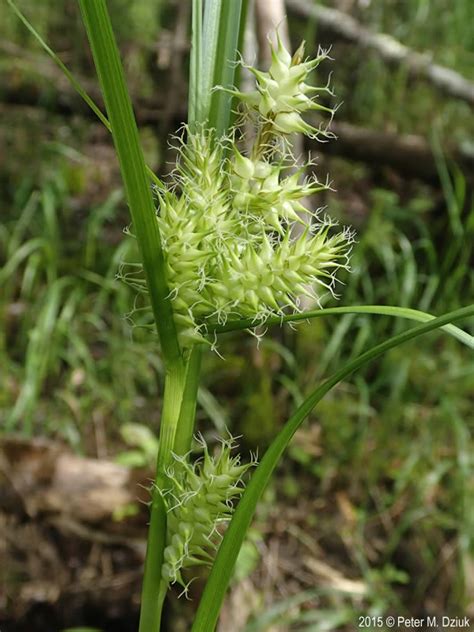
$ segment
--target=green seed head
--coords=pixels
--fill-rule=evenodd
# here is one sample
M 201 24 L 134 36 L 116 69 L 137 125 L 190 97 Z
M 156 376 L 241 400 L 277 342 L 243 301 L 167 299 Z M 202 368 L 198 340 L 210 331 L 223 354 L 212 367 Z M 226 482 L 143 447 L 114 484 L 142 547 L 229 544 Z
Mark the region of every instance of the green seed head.
M 274 134 L 288 135 L 297 132 L 314 138 L 329 134 L 305 122 L 301 114 L 311 111 L 323 111 L 333 114 L 334 110 L 319 103 L 313 95 L 324 93 L 332 94 L 328 87 L 314 87 L 306 83 L 311 72 L 323 61 L 328 58 L 327 52 L 321 50 L 315 59 L 304 61 L 304 41 L 292 57 L 284 46 L 278 35 L 276 48 L 271 45 L 272 62 L 268 72 L 263 72 L 251 66 L 245 66 L 256 78 L 256 89 L 248 93 L 243 93 L 237 90 L 229 91 L 239 98 L 252 111 L 256 113 L 269 124 Z
M 203 458 L 192 465 L 187 457 L 175 457 L 174 463 L 168 472 L 169 488 L 164 494 L 168 506 L 167 537 L 167 545 L 164 552 L 164 563 L 162 567 L 162 577 L 166 582 L 179 583 L 186 589 L 181 573 L 182 569 L 212 562 L 220 536 L 217 526 L 230 520 L 233 511 L 232 501 L 240 496 L 243 490 L 242 479 L 246 472 L 254 463 L 241 465 L 239 456 L 233 456 L 232 451 L 235 445 L 232 439 L 223 442 L 218 456 L 211 456 L 203 439 L 201 443 L 204 449 Z
M 304 120 L 303 115 L 310 110 L 332 110 L 318 103 L 312 95 L 328 89 L 316 89 L 307 84 L 309 74 L 328 55 L 321 53 L 316 59 L 304 61 L 304 44 L 291 56 L 278 38 L 277 46 L 272 49 L 272 63 L 267 73 L 251 68 L 257 87 L 250 95 L 231 90 L 246 107 L 255 125 L 256 137 L 251 151 L 246 155 L 235 143 L 236 131 L 221 140 L 204 127 L 186 131 L 186 139 L 178 140 L 178 162 L 168 187 L 157 193 L 159 206 L 157 215 L 166 263 L 167 280 L 181 346 L 185 348 L 207 340 L 206 333 L 211 326 L 224 323 L 229 319 L 252 319 L 257 324 L 269 317 L 299 310 L 302 295 L 318 303 L 321 289 L 333 291 L 337 271 L 347 267 L 353 234 L 347 230 L 336 232 L 333 222 L 308 208 L 308 197 L 330 187 L 304 175 L 304 167 L 297 167 L 285 138 L 296 131 L 313 137 L 319 131 Z M 133 282 L 140 291 L 146 291 L 146 284 L 134 275 Z M 303 230 L 297 233 L 291 229 L 295 222 L 302 224 Z

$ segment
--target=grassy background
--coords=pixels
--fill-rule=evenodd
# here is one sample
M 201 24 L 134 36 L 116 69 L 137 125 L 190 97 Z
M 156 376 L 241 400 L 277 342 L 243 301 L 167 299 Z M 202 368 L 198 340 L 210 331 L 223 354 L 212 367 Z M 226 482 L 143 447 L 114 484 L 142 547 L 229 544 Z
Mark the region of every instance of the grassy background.
M 473 406 L 474 372 L 471 354 L 456 342 L 438 333 L 394 351 L 328 396 L 297 437 L 267 495 L 239 562 L 235 585 L 222 617 L 241 622 L 239 631 L 351 629 L 358 614 L 474 614 Z M 159 423 L 162 370 L 154 339 L 135 304 L 134 291 L 117 277 L 123 264 L 136 258 L 133 241 L 122 233 L 128 219 L 112 147 L 105 131 L 83 113 L 69 114 L 74 102 L 53 69 L 3 3 L 0 7 L 3 41 L 0 53 L 0 147 L 0 288 L 0 424 L 4 431 L 62 439 L 84 454 L 110 458 L 126 450 L 127 423 L 147 424 L 156 432 Z M 473 243 L 474 215 L 472 189 L 455 165 L 447 165 L 439 155 L 442 184 L 431 186 L 337 158 L 321 160 L 320 176 L 329 171 L 338 192 L 315 202 L 359 230 L 350 273 L 339 288 L 340 304 L 396 304 L 440 313 L 474 301 Z M 220 349 L 225 361 L 210 353 L 205 360 L 199 412 L 199 428 L 210 436 L 227 428 L 242 436 L 242 451 L 265 446 L 309 388 L 351 356 L 406 326 L 387 318 L 358 315 L 324 320 L 267 335 L 260 344 L 236 334 L 225 335 Z M 133 93 L 142 104 L 156 104 L 156 120 L 140 130 L 149 163 L 162 175 L 173 156 L 166 139 L 184 117 L 187 67 L 186 33 L 181 33 L 188 7 L 169 2 L 109 0 Z M 338 43 L 332 48 L 335 92 L 344 103 L 337 118 L 377 129 L 425 135 L 429 140 L 473 142 L 473 117 L 467 105 L 443 97 L 426 85 L 409 83 L 403 69 L 390 71 L 374 55 Z M 474 80 L 473 4 L 468 0 L 420 0 L 387 2 L 339 2 L 369 27 L 387 32 Z M 64 1 L 64 11 L 55 11 L 51 0 L 38 3 L 25 0 L 19 6 L 79 76 L 94 77 L 75 2 Z M 319 37 L 317 24 L 290 23 L 295 42 L 303 35 L 313 49 Z M 146 447 L 125 458 L 138 464 L 147 460 Z M 172 86 L 163 100 L 163 85 Z

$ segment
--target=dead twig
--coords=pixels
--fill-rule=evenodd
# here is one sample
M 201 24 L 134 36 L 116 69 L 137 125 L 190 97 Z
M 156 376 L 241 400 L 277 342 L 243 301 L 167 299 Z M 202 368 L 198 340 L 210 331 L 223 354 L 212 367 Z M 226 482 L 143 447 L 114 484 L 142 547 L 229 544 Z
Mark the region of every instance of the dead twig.
M 332 37 L 336 37 L 353 43 L 362 48 L 373 50 L 389 65 L 404 65 L 412 78 L 426 80 L 446 95 L 463 100 L 474 106 L 474 83 L 470 81 L 457 72 L 433 62 L 431 54 L 418 52 L 404 45 L 390 35 L 381 33 L 375 33 L 362 25 L 355 19 L 344 12 L 304 0 L 286 0 L 287 7 L 292 13 L 304 18 L 316 20 L 324 30 L 330 33 Z

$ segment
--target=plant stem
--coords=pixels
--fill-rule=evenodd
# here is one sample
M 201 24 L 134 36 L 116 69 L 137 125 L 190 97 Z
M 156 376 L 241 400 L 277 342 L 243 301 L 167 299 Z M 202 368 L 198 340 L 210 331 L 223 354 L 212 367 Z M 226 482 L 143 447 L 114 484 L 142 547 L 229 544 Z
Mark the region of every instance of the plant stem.
M 141 254 L 151 303 L 161 345 L 166 371 L 156 478 L 152 492 L 151 511 L 142 595 L 142 608 L 140 622 L 140 632 L 159 632 L 164 586 L 160 594 L 161 572 L 166 539 L 167 507 L 162 493 L 166 488 L 166 471 L 171 461 L 177 430 L 186 377 L 187 366 L 183 361 L 176 331 L 167 282 L 159 229 L 134 115 L 125 82 L 124 74 L 106 5 L 104 0 L 79 0 L 83 19 L 91 46 L 106 106 L 133 222 L 133 226 Z
M 178 364 L 171 367 L 166 374 L 160 430 L 160 437 L 157 461 L 157 471 L 152 493 L 149 527 L 142 593 L 139 632 L 159 632 L 162 607 L 166 591 L 162 581 L 161 572 L 167 533 L 167 508 L 162 493 L 166 488 L 167 484 L 166 470 L 172 459 L 172 453 L 177 431 L 182 399 L 185 388 L 187 366 Z
M 216 85 L 220 85 L 225 88 L 232 88 L 234 84 L 236 66 L 235 61 L 239 39 L 242 10 L 242 0 L 223 1 L 213 0 L 220 4 L 219 27 L 216 51 L 209 51 L 213 58 L 214 72 L 212 78 L 211 90 Z M 224 135 L 229 128 L 232 96 L 227 92 L 221 91 L 212 92 L 209 106 L 208 121 L 209 127 L 216 130 L 217 137 Z
M 203 63 L 202 58 L 202 19 L 203 7 L 202 0 L 192 0 L 192 29 L 191 48 L 189 78 L 188 113 L 188 123 L 191 128 L 195 125 L 196 121 L 201 119 L 199 109 L 202 105 L 203 100 L 202 95 L 202 82 L 197 80 L 202 70 Z
M 178 423 L 178 428 L 175 439 L 174 448 L 174 453 L 178 455 L 185 455 L 190 449 L 194 431 L 197 396 L 199 383 L 202 349 L 202 345 L 195 345 L 190 352 L 187 362 L 186 378 Z
M 139 632 L 159 632 L 162 608 L 164 597 L 160 601 L 158 594 L 161 581 L 161 569 L 163 561 L 163 553 L 166 540 L 166 508 L 160 490 L 154 487 L 152 494 L 146 556 L 144 570 L 144 577 L 142 587 Z
M 173 453 L 184 454 L 189 451 L 193 434 L 201 355 L 201 345 L 195 345 L 189 353 L 184 365 L 180 363 L 172 366 L 165 376 L 165 383 L 156 476 L 152 492 L 151 513 L 143 582 L 139 632 L 158 632 L 160 627 L 161 613 L 168 586 L 162 579 L 161 570 L 163 563 L 163 553 L 166 546 L 167 530 L 167 509 L 163 494 L 167 487 L 167 469 L 172 462 Z
M 160 428 L 159 447 L 157 461 L 157 483 L 166 483 L 166 478 L 165 471 L 172 459 L 172 453 L 174 448 L 180 414 L 182 400 L 185 387 L 187 370 L 189 361 L 189 356 L 186 364 L 177 364 L 172 366 L 168 371 L 165 377 L 165 382 L 163 402 L 163 407 Z

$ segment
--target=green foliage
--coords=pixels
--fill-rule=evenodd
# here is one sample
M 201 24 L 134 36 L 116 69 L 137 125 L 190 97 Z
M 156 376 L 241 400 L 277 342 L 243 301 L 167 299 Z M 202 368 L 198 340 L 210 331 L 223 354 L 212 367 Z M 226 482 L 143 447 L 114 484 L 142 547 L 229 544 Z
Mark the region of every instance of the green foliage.
M 442 320 L 433 322 L 431 314 L 457 308 L 473 295 L 472 252 L 473 211 L 463 176 L 444 160 L 436 135 L 432 137 L 449 217 L 432 220 L 431 192 L 423 192 L 409 202 L 381 188 L 372 190 L 373 211 L 353 256 L 354 273 L 347 278 L 343 302 L 357 307 L 332 308 L 306 315 L 259 319 L 266 324 L 318 317 L 301 330 L 293 351 L 268 341 L 267 349 L 283 358 L 286 374 L 277 378 L 300 407 L 272 444 L 247 491 L 226 536 L 194 627 L 208 632 L 214 626 L 225 587 L 258 500 L 286 444 L 313 404 L 341 378 L 345 383 L 320 403 L 317 415 L 326 452 L 317 460 L 303 448 L 293 449 L 290 456 L 330 494 L 336 475 L 351 487 L 357 511 L 354 557 L 368 590 L 363 612 L 379 613 L 400 605 L 396 586 L 410 581 L 409 573 L 397 564 L 396 554 L 406 541 L 421 542 L 420 555 L 433 569 L 438 549 L 452 536 L 456 541 L 459 566 L 450 596 L 454 604 L 464 603 L 473 547 L 473 516 L 470 506 L 469 412 L 473 378 L 468 351 L 451 342 L 419 343 L 416 356 L 394 348 L 395 343 L 439 325 L 470 347 L 473 337 Z M 124 441 L 138 448 L 121 456 L 136 465 L 149 464 L 158 445 L 155 435 L 140 424 L 154 418 L 157 374 L 166 373 L 157 479 L 154 489 L 141 630 L 156 629 L 167 580 L 183 581 L 179 568 L 208 558 L 200 551 L 185 560 L 193 534 L 181 524 L 198 525 L 196 501 L 206 504 L 207 517 L 215 518 L 215 472 L 210 476 L 186 457 L 193 430 L 197 393 L 202 406 L 221 429 L 228 417 L 205 388 L 198 389 L 200 351 L 196 346 L 182 360 L 172 351 L 173 337 L 163 333 L 165 368 L 156 357 L 153 342 L 141 326 L 147 326 L 141 303 L 136 304 L 133 340 L 126 324 L 116 315 L 130 311 L 134 294 L 114 277 L 119 261 L 137 262 L 138 254 L 129 238 L 120 247 L 103 248 L 104 226 L 115 216 L 119 195 L 90 213 L 85 229 L 85 244 L 68 253 L 72 236 L 63 234 L 61 209 L 66 194 L 49 185 L 25 204 L 16 226 L 7 221 L 0 234 L 5 253 L 0 276 L 8 289 L 1 307 L 2 331 L 15 333 L 13 339 L 2 337 L 0 351 L 10 374 L 0 391 L 0 402 L 9 426 L 31 432 L 41 423 L 47 432 L 59 432 L 78 445 L 90 417 L 96 429 L 112 418 L 132 422 L 122 427 Z M 210 142 L 185 148 L 179 179 L 191 191 L 184 197 L 159 185 L 161 214 L 157 224 L 163 233 L 168 269 L 153 258 L 160 250 L 149 193 L 148 178 L 138 144 L 116 48 L 102 3 L 83 2 L 103 89 L 149 282 L 155 273 L 162 285 L 150 292 L 156 318 L 171 310 L 166 279 L 179 294 L 187 279 L 182 249 L 183 239 L 176 240 L 172 259 L 174 228 L 190 231 L 189 204 L 208 220 L 207 232 L 200 244 L 214 262 L 220 247 L 209 247 L 207 236 L 219 223 L 209 210 L 210 205 L 226 206 L 220 196 L 225 187 L 246 211 L 272 225 L 272 240 L 295 218 L 299 197 L 317 192 L 294 177 L 262 172 L 269 136 L 263 127 L 263 151 L 248 157 L 236 151 L 228 158 L 217 145 Z M 299 115 L 309 103 L 291 92 L 305 83 L 289 81 L 290 95 L 271 83 L 287 77 L 292 60 L 274 52 L 272 76 L 254 70 L 260 91 L 244 97 L 232 88 L 240 3 L 207 2 L 204 17 L 200 0 L 193 2 L 193 52 L 191 61 L 190 120 L 195 130 L 209 117 L 221 134 L 228 124 L 231 94 L 247 100 L 254 113 L 273 121 L 275 131 L 286 133 L 297 128 L 315 134 Z M 408 129 L 415 115 L 422 130 L 432 105 L 427 92 L 408 91 L 403 70 L 393 77 L 371 57 L 356 70 L 362 74 L 347 111 Z M 312 630 L 351 624 L 359 606 L 344 594 L 317 611 L 301 607 L 312 595 L 303 593 L 286 600 L 249 624 L 250 631 L 282 620 Z M 249 278 L 249 272 L 268 272 L 257 256 L 240 252 L 232 263 L 246 283 L 238 315 L 249 320 L 211 322 L 210 333 L 253 327 L 255 310 L 270 300 L 261 277 Z M 269 437 L 285 412 L 271 415 L 276 380 L 269 360 L 247 391 L 247 405 L 252 408 L 245 421 Z M 376 27 L 406 21 L 404 29 L 393 32 L 409 44 L 406 26 L 414 17 L 414 32 L 443 1 L 427 0 L 405 6 L 402 20 L 389 2 L 385 12 L 374 2 L 368 11 Z M 371 525 L 380 513 L 392 521 L 391 508 L 402 505 L 406 510 L 391 526 L 376 559 L 368 556 Z M 211 312 L 189 313 L 195 295 L 173 303 L 173 318 L 186 317 L 192 333 Z M 466 24 L 467 6 L 461 1 L 446 21 L 461 33 Z M 286 283 L 284 298 L 294 307 L 293 293 L 303 293 L 303 283 L 284 278 L 283 256 L 279 275 Z M 381 361 L 359 372 L 353 383 L 346 382 L 347 373 L 394 345 Z M 161 497 L 172 481 L 179 501 L 175 514 Z M 222 315 L 240 287 L 236 283 L 225 292 L 217 315 Z M 334 376 L 305 401 L 301 393 L 335 370 Z M 387 316 L 410 318 L 427 323 L 405 333 L 402 321 Z M 159 588 L 163 553 L 173 568 Z M 195 202 L 203 190 L 203 179 L 214 185 L 204 204 Z M 151 27 L 151 9 L 139 2 L 133 5 Z M 255 564 L 255 549 L 249 549 L 240 577 Z M 207 273 L 213 284 L 223 283 L 232 273 L 224 266 L 226 274 Z M 373 339 L 385 340 L 391 334 L 394 339 L 366 352 Z M 285 260 L 295 263 L 298 253 L 287 250 Z M 298 488 L 289 476 L 287 488 L 296 496 Z M 414 592 L 422 599 L 425 577 Z M 296 111 L 285 112 L 289 98 Z M 221 165 L 228 169 L 222 182 Z M 210 90 L 217 83 L 226 90 Z M 191 336 L 182 347 L 193 346 Z M 207 478 L 203 487 L 195 479 Z
M 125 443 L 133 449 L 118 454 L 115 460 L 120 463 L 132 467 L 138 467 L 153 466 L 158 452 L 158 439 L 148 426 L 141 424 L 126 423 L 120 429 L 121 436 Z
M 116 278 L 119 265 L 129 257 L 136 257 L 134 240 L 126 239 L 116 246 L 117 231 L 113 224 L 124 221 L 121 209 L 122 195 L 117 191 L 103 204 L 92 209 L 78 224 L 73 211 L 74 199 L 63 179 L 46 185 L 43 193 L 31 192 L 24 207 L 11 212 L 19 220 L 7 219 L 3 225 L 6 248 L 0 270 L 6 281 L 3 287 L 0 312 L 2 337 L 0 347 L 3 367 L 1 390 L 3 425 L 26 433 L 36 433 L 40 427 L 47 434 L 59 434 L 81 449 L 92 418 L 98 425 L 113 417 L 118 424 L 141 420 L 142 415 L 153 420 L 158 399 L 157 378 L 162 372 L 161 362 L 153 353 L 154 341 L 139 328 L 142 321 L 135 317 L 137 326 L 132 335 L 129 324 L 123 318 L 133 301 L 133 292 Z M 134 404 L 142 401 L 141 409 Z
M 119 161 L 128 203 L 148 285 L 150 301 L 152 308 L 164 358 L 167 363 L 179 363 L 181 359 L 169 297 L 169 289 L 164 269 L 164 263 L 159 229 L 155 219 L 155 211 L 143 154 L 139 141 L 138 132 L 129 94 L 126 87 L 124 74 L 106 6 L 103 2 L 95 4 L 85 0 L 80 4 L 84 22 L 87 30 L 110 122 L 111 130 Z
M 297 467 L 311 475 L 322 494 L 332 494 L 339 489 L 347 489 L 352 504 L 357 508 L 357 522 L 360 536 L 351 540 L 360 560 L 353 570 L 367 582 L 389 560 L 396 569 L 410 550 L 414 566 L 418 562 L 424 569 L 433 568 L 440 543 L 449 539 L 457 548 L 449 571 L 456 579 L 446 598 L 455 610 L 469 599 L 465 581 L 465 564 L 473 549 L 472 531 L 463 499 L 469 479 L 466 469 L 459 469 L 459 431 L 469 447 L 472 433 L 471 394 L 474 387 L 471 352 L 445 339 L 426 338 L 418 343 L 416 354 L 393 351 L 322 401 L 314 418 L 322 453 L 317 459 L 300 442 L 289 451 Z M 434 210 L 430 191 L 423 188 L 406 204 L 388 190 L 372 191 L 374 209 L 353 253 L 353 273 L 347 277 L 344 292 L 354 302 L 403 303 L 440 313 L 473 297 L 472 267 L 466 263 L 472 256 L 470 231 L 472 211 L 458 196 L 459 222 L 455 223 L 440 210 Z M 299 359 L 298 370 L 291 379 L 308 387 L 348 358 L 360 353 L 374 336 L 381 337 L 398 329 L 402 323 L 381 317 L 376 319 L 360 315 L 315 321 L 312 327 L 300 327 L 295 353 Z M 376 581 L 383 595 L 379 603 L 379 611 L 388 612 L 395 607 L 411 612 L 416 605 L 426 600 L 428 578 L 423 572 L 403 564 L 402 568 L 410 575 L 410 597 L 381 574 Z M 394 513 L 395 517 L 388 540 L 369 562 L 373 533 L 384 533 L 383 522 Z M 333 533 L 335 516 L 326 522 L 322 518 L 318 531 L 323 539 Z M 455 171 L 453 181 L 457 191 L 463 191 Z M 369 595 L 364 604 L 364 613 L 370 611 Z M 468 319 L 465 327 L 472 332 L 472 319 Z M 448 262 L 445 251 L 453 252 Z M 320 359 L 317 367 L 314 362 L 315 354 Z M 348 596 L 341 603 L 352 604 Z M 311 343 L 311 353 L 305 353 Z
M 114 30 L 120 42 L 126 42 L 135 41 L 139 43 L 143 51 L 152 46 L 160 30 L 161 14 L 165 2 L 160 0 L 151 3 L 147 0 L 135 0 L 132 4 L 125 0 L 109 0 L 108 4 L 114 26 Z M 51 44 L 53 49 L 59 50 L 64 42 L 64 34 L 68 33 L 68 41 L 82 43 L 83 39 L 83 32 L 80 17 L 74 0 L 64 0 L 63 11 L 58 12 L 55 0 L 43 0 L 39 3 L 29 0 L 20 0 L 18 4 L 19 8 L 27 12 L 30 20 L 37 30 L 43 33 L 45 37 Z M 5 38 L 29 45 L 26 37 L 26 33 L 5 2 L 0 5 L 0 20 Z M 83 51 L 77 46 L 73 62 L 84 64 Z M 75 71 L 79 69 L 74 67 Z
M 320 400 L 335 386 L 356 370 L 392 349 L 405 342 L 455 320 L 474 316 L 474 305 L 454 311 L 392 337 L 366 351 L 346 364 L 332 375 L 309 395 L 288 421 L 269 447 L 251 479 L 230 523 L 220 547 L 198 609 L 193 625 L 193 632 L 204 632 L 215 628 L 226 589 L 231 577 L 233 568 L 241 545 L 257 506 L 259 500 L 269 480 L 283 453 L 296 431 Z

